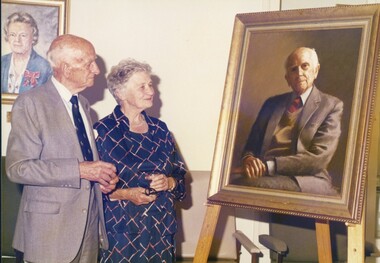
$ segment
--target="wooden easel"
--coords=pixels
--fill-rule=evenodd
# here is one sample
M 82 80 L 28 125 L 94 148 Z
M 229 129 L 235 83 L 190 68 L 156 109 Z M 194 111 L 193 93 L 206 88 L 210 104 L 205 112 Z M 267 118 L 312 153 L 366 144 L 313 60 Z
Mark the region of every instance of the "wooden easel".
M 212 243 L 213 238 L 221 208 L 221 205 L 212 205 L 208 204 L 200 235 L 195 253 L 194 262 L 197 263 L 207 263 L 208 258 Z M 348 229 L 348 248 L 347 263 L 361 263 L 365 261 L 364 248 L 364 236 L 365 226 L 364 228 L 365 217 L 364 213 L 365 209 L 364 208 L 362 218 L 360 224 L 355 224 L 347 225 Z M 320 263 L 332 263 L 331 242 L 329 220 L 316 220 L 316 235 L 318 250 L 318 258 Z

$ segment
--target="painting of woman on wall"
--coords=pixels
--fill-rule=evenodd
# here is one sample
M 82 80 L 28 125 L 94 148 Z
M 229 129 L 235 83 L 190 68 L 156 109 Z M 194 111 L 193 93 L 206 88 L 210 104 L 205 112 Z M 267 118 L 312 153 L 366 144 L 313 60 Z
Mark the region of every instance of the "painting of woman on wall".
M 1 44 L 1 100 L 2 104 L 12 104 L 19 94 L 25 92 L 43 84 L 49 79 L 52 74 L 52 70 L 46 56 L 46 53 L 51 43 L 58 35 L 65 34 L 68 26 L 68 10 L 67 5 L 70 0 L 49 0 L 41 1 L 31 0 L 27 1 L 17 0 L 1 0 L 1 29 L 2 33 Z
M 11 52 L 1 57 L 1 89 L 2 93 L 20 93 L 29 90 L 46 82 L 53 72 L 47 60 L 37 53 L 33 47 L 37 44 L 39 36 L 39 30 L 36 21 L 29 13 L 23 12 L 15 12 L 8 17 L 5 23 L 3 30 L 5 40 L 9 45 Z

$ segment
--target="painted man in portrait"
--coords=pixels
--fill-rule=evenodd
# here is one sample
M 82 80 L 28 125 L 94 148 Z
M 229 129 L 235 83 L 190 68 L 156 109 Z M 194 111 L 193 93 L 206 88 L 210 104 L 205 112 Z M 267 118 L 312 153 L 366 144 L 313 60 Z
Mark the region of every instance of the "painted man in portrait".
M 242 163 L 244 176 L 233 183 L 258 187 L 325 195 L 336 195 L 337 193 L 331 182 L 331 178 L 327 170 L 329 164 L 337 148 L 341 130 L 341 119 L 343 111 L 343 102 L 337 98 L 322 92 L 315 86 L 314 82 L 318 75 L 320 66 L 316 50 L 306 47 L 298 47 L 287 58 L 285 64 L 286 73 L 285 78 L 292 91 L 284 94 L 274 96 L 266 100 L 259 113 L 257 118 L 252 127 L 243 152 Z

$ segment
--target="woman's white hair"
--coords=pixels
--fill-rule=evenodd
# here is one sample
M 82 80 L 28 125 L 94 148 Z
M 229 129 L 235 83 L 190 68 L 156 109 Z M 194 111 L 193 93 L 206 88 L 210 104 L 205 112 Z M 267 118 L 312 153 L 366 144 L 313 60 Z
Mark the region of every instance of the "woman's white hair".
M 151 75 L 152 70 L 150 65 L 146 63 L 137 61 L 134 59 L 129 58 L 119 62 L 117 65 L 112 67 L 110 72 L 107 77 L 107 86 L 110 92 L 119 104 L 119 100 L 115 92 L 119 89 L 123 88 L 125 83 L 129 80 L 134 73 L 139 72 L 146 72 Z

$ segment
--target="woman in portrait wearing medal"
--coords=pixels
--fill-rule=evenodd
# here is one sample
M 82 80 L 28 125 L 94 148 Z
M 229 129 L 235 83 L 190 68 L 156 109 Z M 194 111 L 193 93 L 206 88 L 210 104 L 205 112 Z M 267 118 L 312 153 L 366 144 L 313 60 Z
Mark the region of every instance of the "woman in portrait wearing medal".
M 34 19 L 30 14 L 23 12 L 15 12 L 8 17 L 3 27 L 5 40 L 10 45 L 11 53 L 1 56 L 1 89 L 2 93 L 15 93 L 17 94 L 29 90 L 46 82 L 52 74 L 52 70 L 47 60 L 38 54 L 33 48 L 38 42 L 39 32 L 36 21 Z

